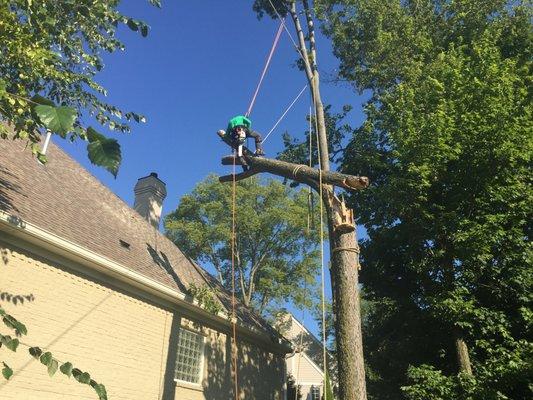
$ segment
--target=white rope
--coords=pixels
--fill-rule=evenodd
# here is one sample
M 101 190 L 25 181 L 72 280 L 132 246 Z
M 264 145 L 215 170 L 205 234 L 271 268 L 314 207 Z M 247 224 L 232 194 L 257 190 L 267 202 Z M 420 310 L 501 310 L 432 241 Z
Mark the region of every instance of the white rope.
M 262 143 L 264 143 L 270 135 L 272 133 L 292 107 L 304 92 L 308 85 L 306 84 L 304 87 L 292 102 L 281 116 L 274 125 L 263 140 L 262 139 Z
M 301 51 L 299 47 L 296 43 L 287 27 L 285 23 L 285 19 L 280 15 L 278 11 L 274 5 L 271 0 L 269 0 L 269 2 L 271 6 L 282 23 L 283 26 L 290 39 L 297 51 L 302 56 Z
M 316 102 L 313 101 L 315 108 L 315 126 L 317 145 L 317 150 L 319 170 L 320 200 L 320 234 L 321 256 L 321 291 L 322 313 L 322 333 L 323 355 L 323 372 L 324 376 L 323 389 L 325 393 L 326 387 L 327 361 L 326 333 L 325 302 L 325 288 L 324 265 L 324 240 L 323 236 L 324 231 L 323 214 L 323 195 L 322 190 L 323 186 L 322 181 L 322 174 L 321 155 L 319 143 L 319 135 L 318 128 Z

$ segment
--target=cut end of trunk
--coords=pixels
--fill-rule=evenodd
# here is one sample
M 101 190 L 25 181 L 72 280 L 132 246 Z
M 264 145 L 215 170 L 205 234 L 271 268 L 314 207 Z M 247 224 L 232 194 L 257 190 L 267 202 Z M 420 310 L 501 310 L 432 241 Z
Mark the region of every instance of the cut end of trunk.
M 368 187 L 369 185 L 369 181 L 368 177 L 358 176 L 351 176 L 343 180 L 345 187 L 352 189 L 363 189 Z

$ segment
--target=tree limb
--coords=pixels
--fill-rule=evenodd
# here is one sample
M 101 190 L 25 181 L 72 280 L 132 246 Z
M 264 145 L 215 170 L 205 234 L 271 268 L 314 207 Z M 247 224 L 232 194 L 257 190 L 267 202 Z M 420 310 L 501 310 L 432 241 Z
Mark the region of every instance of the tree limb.
M 329 171 L 323 171 L 300 164 L 289 163 L 284 161 L 261 157 L 254 157 L 249 151 L 245 151 L 244 157 L 250 168 L 248 171 L 235 175 L 235 180 L 241 180 L 261 172 L 266 172 L 302 183 L 306 184 L 310 184 L 316 189 L 321 178 L 323 184 L 334 185 L 349 190 L 363 189 L 369 186 L 369 181 L 367 177 L 355 176 Z M 233 175 L 227 175 L 219 178 L 219 182 L 229 182 L 233 180 Z M 223 165 L 227 162 L 229 156 L 223 158 Z

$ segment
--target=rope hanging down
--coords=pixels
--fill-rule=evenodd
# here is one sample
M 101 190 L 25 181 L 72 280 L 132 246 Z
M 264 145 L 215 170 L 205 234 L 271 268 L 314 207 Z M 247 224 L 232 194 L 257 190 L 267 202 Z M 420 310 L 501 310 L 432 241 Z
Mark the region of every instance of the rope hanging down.
M 259 91 L 271 61 L 274 52 L 276 48 L 280 38 L 283 28 L 284 22 L 283 19 L 278 29 L 272 46 L 265 65 L 261 75 L 260 79 L 253 96 L 245 116 L 249 117 L 251 113 L 253 107 Z
M 232 225 L 231 248 L 232 287 L 232 294 L 231 298 L 232 302 L 232 314 L 231 318 L 232 324 L 231 350 L 232 356 L 232 370 L 234 382 L 234 394 L 235 400 L 239 400 L 238 381 L 238 353 L 236 331 L 236 324 L 237 320 L 236 315 L 235 281 L 235 258 L 236 236 L 236 182 L 235 178 L 236 172 L 236 157 L 234 157 L 233 166 L 232 198 Z
M 320 209 L 320 237 L 321 259 L 321 291 L 322 325 L 322 335 L 323 357 L 323 367 L 324 381 L 323 383 L 324 397 L 327 384 L 327 359 L 326 326 L 325 292 L 325 279 L 324 256 L 324 225 L 323 216 L 324 212 L 323 201 L 323 188 L 322 171 L 321 154 L 319 142 L 319 138 L 316 103 L 314 100 L 314 96 L 312 94 L 312 101 L 314 105 L 316 142 L 317 146 L 317 158 L 319 170 L 319 187 Z

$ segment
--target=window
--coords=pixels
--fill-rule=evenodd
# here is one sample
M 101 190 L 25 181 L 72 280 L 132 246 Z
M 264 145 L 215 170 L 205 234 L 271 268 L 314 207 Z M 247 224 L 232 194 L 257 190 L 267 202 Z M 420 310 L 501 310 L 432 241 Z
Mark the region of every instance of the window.
M 200 383 L 203 362 L 204 344 L 204 336 L 184 329 L 180 328 L 177 348 L 176 371 L 175 378 L 178 380 L 196 384 Z
M 311 397 L 310 395 L 311 400 L 321 400 L 320 393 L 320 387 L 318 386 L 312 386 L 310 392 Z

